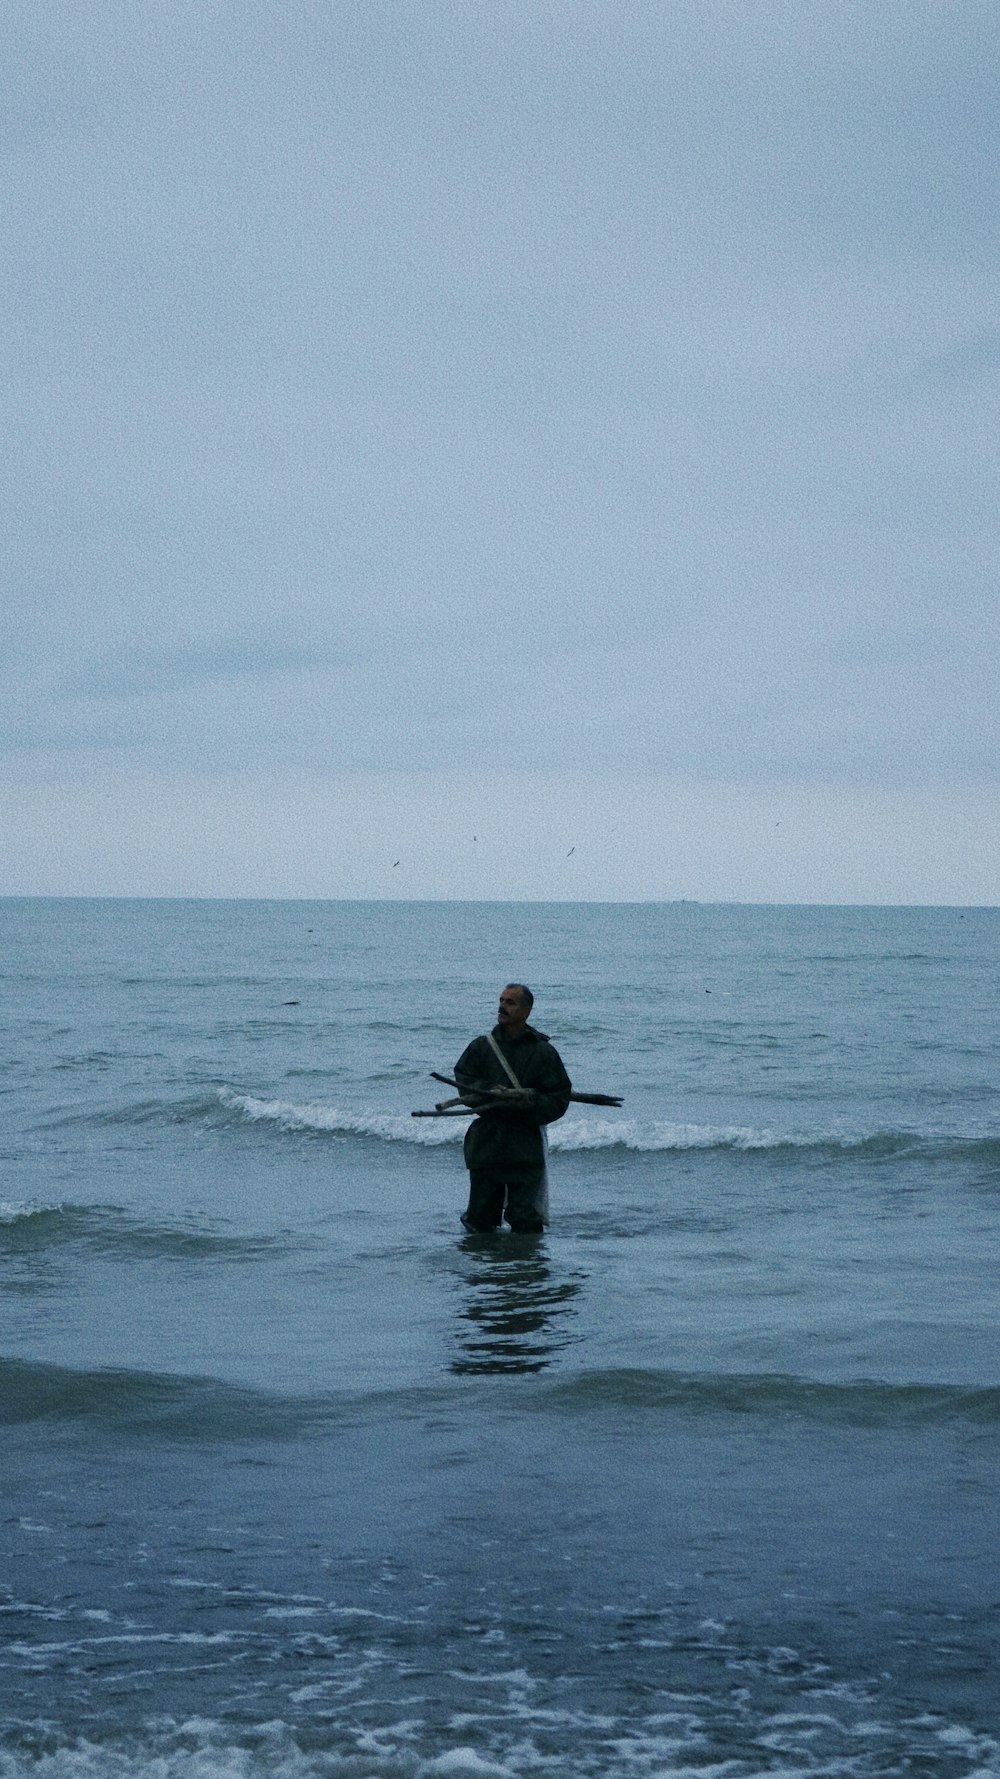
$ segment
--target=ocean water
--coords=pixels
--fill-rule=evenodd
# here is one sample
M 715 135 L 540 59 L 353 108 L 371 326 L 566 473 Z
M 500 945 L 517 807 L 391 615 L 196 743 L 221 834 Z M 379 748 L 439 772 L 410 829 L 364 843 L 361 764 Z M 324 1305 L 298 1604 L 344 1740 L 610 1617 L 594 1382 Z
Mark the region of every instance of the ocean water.
M 208 1779 L 454 1776 L 460 1779 L 939 1775 L 962 1779 L 1000 1773 L 997 1256 L 1000 1251 L 1000 910 L 10 900 L 3 902 L 0 1238 L 0 1410 L 3 1438 L 0 1586 L 0 1779 Z M 500 984 L 524 978 L 578 1089 L 623 1094 L 621 1110 L 576 1107 L 551 1133 L 552 1227 L 542 1239 L 463 1235 L 462 1119 L 419 1120 L 469 1037 L 491 1025 Z

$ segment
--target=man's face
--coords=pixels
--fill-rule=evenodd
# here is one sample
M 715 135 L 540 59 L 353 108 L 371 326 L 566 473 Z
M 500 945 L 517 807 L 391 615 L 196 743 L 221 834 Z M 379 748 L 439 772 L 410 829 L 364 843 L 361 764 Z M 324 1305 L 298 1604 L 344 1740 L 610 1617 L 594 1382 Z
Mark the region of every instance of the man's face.
M 527 1009 L 518 990 L 508 985 L 501 992 L 499 999 L 498 1023 L 505 1031 L 517 1034 L 527 1022 Z

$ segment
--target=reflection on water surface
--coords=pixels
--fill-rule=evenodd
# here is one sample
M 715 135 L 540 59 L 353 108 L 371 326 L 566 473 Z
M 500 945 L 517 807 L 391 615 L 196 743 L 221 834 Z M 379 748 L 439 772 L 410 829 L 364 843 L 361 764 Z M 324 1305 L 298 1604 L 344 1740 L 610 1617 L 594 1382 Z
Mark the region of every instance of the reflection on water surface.
M 457 1332 L 461 1350 L 450 1366 L 455 1373 L 538 1372 L 552 1363 L 559 1351 L 576 1339 L 573 1330 L 576 1300 L 584 1274 L 554 1275 L 544 1236 L 500 1234 L 467 1235 L 459 1245 L 467 1263 Z

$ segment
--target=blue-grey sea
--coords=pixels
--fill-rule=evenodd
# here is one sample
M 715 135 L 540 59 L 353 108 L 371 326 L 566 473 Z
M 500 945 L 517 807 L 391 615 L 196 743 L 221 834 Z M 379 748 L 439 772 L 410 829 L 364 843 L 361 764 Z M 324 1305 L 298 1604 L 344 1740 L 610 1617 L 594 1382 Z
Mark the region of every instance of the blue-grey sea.
M 1000 1231 L 1000 910 L 12 899 L 1 902 L 3 1039 L 0 1217 L 0 1411 L 3 1427 L 0 1610 L 0 1779 L 639 1779 L 926 1775 L 965 1779 L 1000 1773 L 1000 1357 L 996 1319 Z M 535 1023 L 555 1040 L 578 1090 L 622 1094 L 621 1110 L 577 1106 L 551 1131 L 551 1227 L 542 1238 L 464 1235 L 463 1119 L 412 1119 L 448 1092 L 429 1079 L 493 1022 L 498 987 L 513 977 L 535 988 Z

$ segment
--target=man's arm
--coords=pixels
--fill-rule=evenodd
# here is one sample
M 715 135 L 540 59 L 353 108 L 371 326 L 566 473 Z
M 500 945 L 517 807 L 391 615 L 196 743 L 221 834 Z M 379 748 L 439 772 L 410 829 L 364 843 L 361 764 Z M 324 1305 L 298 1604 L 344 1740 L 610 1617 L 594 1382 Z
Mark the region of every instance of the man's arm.
M 469 1108 L 483 1116 L 509 1119 L 536 1124 L 550 1120 L 538 1117 L 539 1097 L 534 1088 L 521 1088 L 507 1082 L 498 1083 L 489 1077 L 498 1071 L 495 1058 L 487 1040 L 481 1036 L 470 1043 L 455 1066 L 454 1081 L 461 1098 Z
M 556 1121 L 564 1115 L 570 1102 L 571 1081 L 557 1051 L 550 1045 L 546 1045 L 541 1079 L 534 1088 L 534 1102 L 527 1113 L 537 1125 L 546 1125 Z
M 455 1066 L 454 1079 L 459 1095 L 471 1109 L 479 1110 L 485 1098 L 492 1098 L 493 1090 L 488 1082 L 490 1051 L 484 1039 L 480 1037 L 473 1040 L 462 1054 Z
M 482 1115 L 507 1118 L 537 1126 L 555 1122 L 565 1114 L 569 1104 L 571 1081 L 557 1051 L 549 1044 L 544 1044 L 544 1053 L 533 1070 L 537 1080 L 529 1087 L 516 1088 L 511 1084 L 490 1083 L 489 1076 L 497 1068 L 490 1048 L 485 1038 L 477 1038 L 466 1048 L 455 1067 L 454 1076 L 456 1088 L 464 1102 Z

